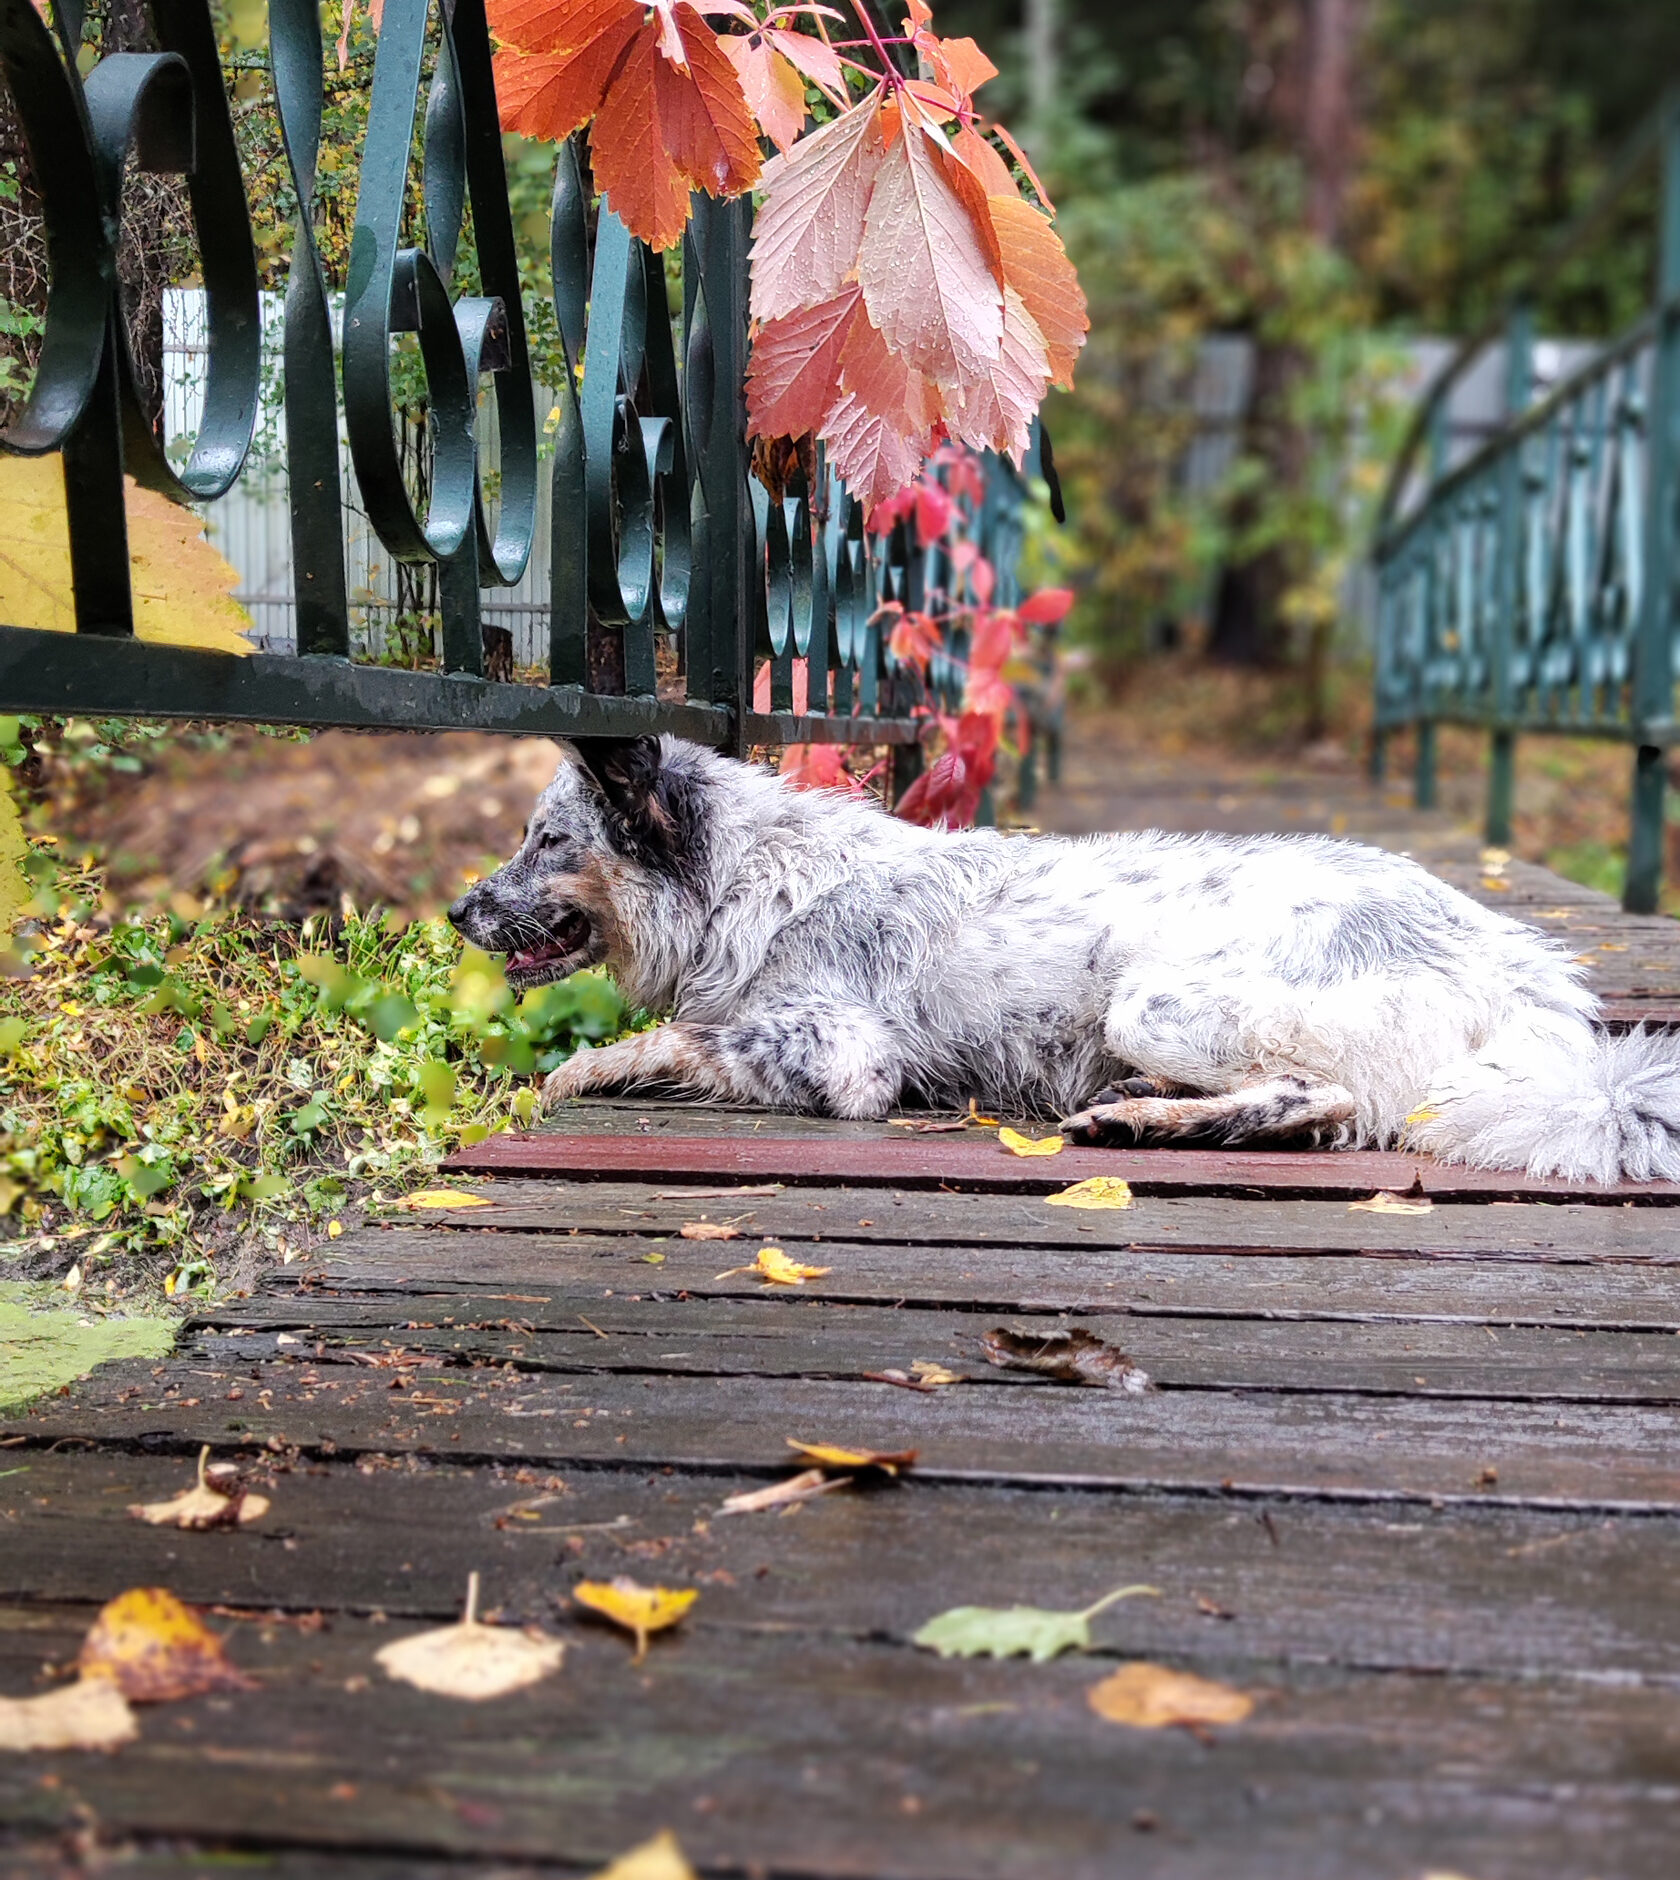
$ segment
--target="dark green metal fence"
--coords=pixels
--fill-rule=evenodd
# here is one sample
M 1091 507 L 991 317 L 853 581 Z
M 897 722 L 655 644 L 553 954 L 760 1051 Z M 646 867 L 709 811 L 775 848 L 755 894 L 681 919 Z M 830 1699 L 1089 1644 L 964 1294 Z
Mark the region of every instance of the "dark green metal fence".
M 1515 301 L 1506 320 L 1471 338 L 1437 378 L 1422 403 L 1384 499 L 1376 551 L 1379 590 L 1374 761 L 1380 775 L 1386 735 L 1403 725 L 1416 727 L 1415 800 L 1424 807 L 1435 800 L 1436 725 L 1454 723 L 1486 727 L 1491 740 L 1486 836 L 1495 845 L 1510 841 L 1517 738 L 1523 732 L 1616 739 L 1634 747 L 1630 840 L 1624 904 L 1631 911 L 1654 911 L 1662 888 L 1667 754 L 1676 741 L 1675 688 L 1680 669 L 1676 531 L 1680 523 L 1680 98 L 1670 96 L 1629 147 L 1598 201 L 1541 261 L 1540 280 L 1605 231 L 1613 205 L 1657 163 L 1661 170 L 1660 255 L 1653 308 L 1582 369 L 1535 403 L 1532 396 L 1533 317 L 1527 299 Z M 1507 347 L 1506 419 L 1496 434 L 1460 464 L 1446 463 L 1446 416 L 1453 389 L 1502 331 Z
M 259 407 L 258 275 L 245 192 L 207 0 L 151 0 L 158 52 L 107 54 L 82 72 L 83 0 L 58 0 L 50 29 L 28 0 L 0 0 L 0 68 L 15 101 L 43 210 L 52 282 L 36 382 L 0 449 L 64 457 L 77 633 L 0 625 L 0 710 L 598 736 L 664 729 L 724 748 L 814 740 L 897 744 L 901 783 L 917 763 L 913 687 L 885 655 L 875 615 L 884 600 L 920 605 L 923 561 L 902 524 L 879 540 L 819 455 L 773 495 L 749 470 L 744 404 L 750 204 L 697 198 L 683 256 L 683 312 L 669 318 L 664 265 L 605 208 L 596 213 L 577 144 L 559 150 L 553 196 L 552 293 L 567 364 L 548 458 L 541 455 L 483 0 L 454 0 L 425 90 L 428 0 L 386 0 L 361 163 L 340 353 L 335 359 L 330 299 L 310 225 L 323 121 L 322 38 L 317 0 L 269 0 L 271 67 L 299 214 L 285 302 L 284 393 L 298 654 L 239 657 L 135 640 L 123 495 L 123 472 L 183 503 L 215 499 L 241 476 Z M 185 175 L 207 296 L 210 358 L 203 421 L 182 468 L 173 468 L 145 416 L 116 281 L 123 167 Z M 439 569 L 441 671 L 407 672 L 352 661 L 341 520 L 340 422 L 369 518 L 393 558 Z M 548 684 L 486 678 L 480 591 L 518 582 L 532 548 L 539 474 L 553 479 Z M 394 440 L 391 365 L 396 335 L 413 335 L 426 375 L 432 473 L 425 505 L 413 501 Z M 1024 488 L 1005 465 L 992 467 L 985 525 L 1001 567 Z M 404 204 L 422 95 L 424 247 L 404 246 Z M 500 436 L 492 502 L 476 431 L 480 392 L 493 393 Z M 809 662 L 808 711 L 794 716 L 795 657 Z M 753 710 L 753 675 L 770 661 L 770 711 Z M 457 291 L 466 240 L 479 292 Z

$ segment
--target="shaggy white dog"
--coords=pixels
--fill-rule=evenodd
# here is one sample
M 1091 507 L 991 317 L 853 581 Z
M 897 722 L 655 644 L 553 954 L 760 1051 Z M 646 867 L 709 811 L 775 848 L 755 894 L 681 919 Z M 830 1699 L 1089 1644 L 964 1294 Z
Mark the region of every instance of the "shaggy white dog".
M 1067 1129 L 1086 1140 L 1238 1142 L 1289 1139 L 1414 1147 L 1453 1160 L 1589 1180 L 1680 1178 L 1680 1054 L 1664 1036 L 1599 1034 L 1579 972 L 1548 939 L 1469 900 L 1405 858 L 1331 838 L 1122 835 L 1075 840 L 922 830 L 842 793 L 797 791 L 763 771 L 668 737 L 599 745 L 563 764 L 537 804 L 519 853 L 450 910 L 469 940 L 506 956 L 509 981 L 524 988 L 603 962 L 633 1005 L 670 1015 L 664 1026 L 575 1057 L 547 1079 L 547 1100 L 617 1087 L 658 1085 L 715 1098 L 852 1117 L 882 1117 L 907 1094 L 937 1104 L 1067 1115 Z

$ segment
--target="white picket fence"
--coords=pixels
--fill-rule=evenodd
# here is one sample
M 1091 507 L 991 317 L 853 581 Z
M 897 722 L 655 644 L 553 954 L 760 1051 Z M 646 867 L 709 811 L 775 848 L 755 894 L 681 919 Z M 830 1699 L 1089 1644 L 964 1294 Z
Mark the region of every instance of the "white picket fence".
M 282 296 L 262 295 L 265 366 L 256 442 L 248 469 L 227 495 L 202 507 L 209 539 L 240 576 L 235 596 L 253 617 L 253 639 L 267 651 L 295 652 L 295 601 L 279 366 Z M 397 568 L 364 516 L 347 443 L 341 435 L 340 463 L 344 501 L 344 540 L 353 647 L 363 657 L 377 657 L 398 611 Z M 175 450 L 195 433 L 202 412 L 207 354 L 206 307 L 202 289 L 174 289 L 165 293 L 165 432 Z M 539 477 L 536 544 L 524 575 L 517 587 L 485 589 L 481 606 L 487 623 L 512 630 L 516 664 L 538 664 L 547 660 L 550 486 L 545 473 Z M 487 398 L 481 404 L 481 434 L 492 462 L 495 443 L 494 404 Z M 539 427 L 552 401 L 537 389 Z

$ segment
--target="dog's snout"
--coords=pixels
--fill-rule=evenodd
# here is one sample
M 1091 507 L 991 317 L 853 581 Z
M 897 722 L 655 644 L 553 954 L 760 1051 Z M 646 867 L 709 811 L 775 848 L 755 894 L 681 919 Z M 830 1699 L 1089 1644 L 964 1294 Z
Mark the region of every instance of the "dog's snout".
M 469 888 L 447 909 L 447 919 L 459 930 L 464 930 L 465 925 L 472 917 L 476 910 L 477 902 L 477 888 Z

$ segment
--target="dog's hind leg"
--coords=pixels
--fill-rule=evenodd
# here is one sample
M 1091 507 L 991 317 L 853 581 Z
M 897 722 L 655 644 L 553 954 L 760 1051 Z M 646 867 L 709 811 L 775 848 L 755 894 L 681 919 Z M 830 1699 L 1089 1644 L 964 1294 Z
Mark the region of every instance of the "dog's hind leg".
M 1186 1141 L 1225 1146 L 1260 1140 L 1335 1141 L 1344 1138 L 1357 1110 L 1352 1094 L 1339 1085 L 1288 1075 L 1262 1078 L 1215 1096 L 1137 1096 L 1096 1103 L 1060 1124 L 1063 1132 L 1079 1141 L 1093 1144 Z
M 544 1108 L 589 1093 L 651 1085 L 667 1085 L 703 1096 L 739 1097 L 747 1101 L 759 1100 L 738 1090 L 719 1057 L 715 1042 L 718 1028 L 676 1022 L 645 1031 L 592 1050 L 581 1050 L 548 1075 L 543 1086 Z

